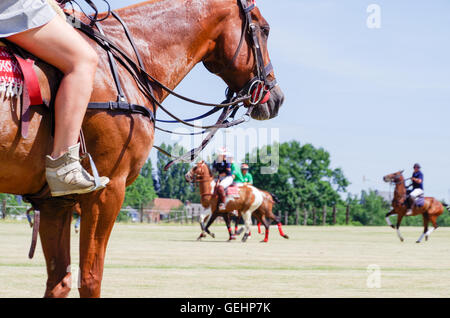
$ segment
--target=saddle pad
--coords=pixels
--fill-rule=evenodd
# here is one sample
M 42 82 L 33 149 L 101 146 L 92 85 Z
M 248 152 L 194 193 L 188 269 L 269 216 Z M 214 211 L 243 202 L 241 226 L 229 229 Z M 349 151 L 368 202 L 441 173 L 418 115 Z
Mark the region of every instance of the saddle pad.
M 25 87 L 29 96 L 30 105 L 42 105 L 43 103 L 38 79 L 35 71 L 33 67 L 34 65 L 34 60 L 30 59 L 24 59 L 14 54 L 6 47 L 0 47 L 0 94 L 5 93 L 5 97 L 8 98 L 22 95 Z
M 419 197 L 416 199 L 416 203 L 415 201 L 416 206 L 421 207 L 423 207 L 425 203 L 425 199 L 422 195 L 421 197 Z
M 229 186 L 226 191 L 226 195 L 229 196 L 239 196 L 239 187 L 235 185 L 231 185 L 233 186 Z
M 0 47 L 0 92 L 1 96 L 8 98 L 21 95 L 23 90 L 23 76 L 18 62 L 12 55 L 7 47 Z

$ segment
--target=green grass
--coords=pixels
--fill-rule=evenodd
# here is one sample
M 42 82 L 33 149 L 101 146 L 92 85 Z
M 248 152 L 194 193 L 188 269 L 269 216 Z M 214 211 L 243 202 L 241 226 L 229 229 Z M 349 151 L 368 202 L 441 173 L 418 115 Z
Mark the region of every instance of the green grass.
M 259 243 L 261 236 L 257 234 L 256 227 L 252 229 L 253 235 L 247 243 L 236 242 L 226 242 L 227 233 L 223 224 L 212 227 L 217 239 L 208 238 L 201 242 L 195 241 L 200 231 L 198 226 L 119 224 L 115 226 L 110 242 L 106 258 L 102 292 L 102 297 L 449 297 L 450 285 L 447 278 L 450 274 L 450 228 L 440 228 L 433 233 L 430 240 L 421 244 L 414 243 L 423 229 L 416 227 L 403 227 L 402 232 L 406 242 L 401 243 L 393 230 L 387 227 L 285 227 L 285 231 L 290 237 L 289 241 L 280 237 L 275 226 L 271 228 L 270 242 L 266 244 Z M 38 246 L 34 260 L 28 260 L 27 256 L 31 235 L 30 227 L 24 222 L 0 222 L 0 297 L 42 297 L 45 288 L 46 272 L 42 249 Z M 381 268 L 381 288 L 367 288 L 368 271 L 367 267 L 374 264 Z M 72 268 L 77 278 L 78 250 L 78 235 L 72 232 Z M 76 288 L 71 293 L 70 297 L 79 297 Z

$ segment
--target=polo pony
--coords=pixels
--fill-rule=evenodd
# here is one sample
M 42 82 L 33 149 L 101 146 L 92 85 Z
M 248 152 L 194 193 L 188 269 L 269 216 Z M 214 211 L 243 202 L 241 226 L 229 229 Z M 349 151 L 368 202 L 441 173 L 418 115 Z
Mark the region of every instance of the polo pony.
M 262 242 L 268 242 L 269 232 L 269 228 L 272 221 L 276 222 L 281 236 L 288 239 L 288 235 L 284 234 L 281 223 L 272 211 L 275 200 L 274 196 L 268 192 L 260 190 L 252 185 L 246 184 L 239 188 L 239 194 L 231 198 L 227 196 L 225 211 L 220 211 L 217 209 L 218 205 L 218 197 L 215 189 L 216 183 L 209 167 L 204 161 L 200 161 L 185 175 L 186 181 L 192 183 L 198 183 L 200 191 L 202 206 L 207 210 L 208 214 L 201 223 L 202 231 L 198 239 L 205 237 L 206 233 L 214 237 L 214 234 L 209 231 L 209 227 L 218 216 L 223 216 L 227 226 L 230 236 L 229 240 L 233 240 L 232 231 L 230 225 L 230 214 L 236 211 L 243 218 L 245 226 L 245 232 L 242 241 L 244 242 L 248 239 L 250 232 L 251 219 L 252 215 L 265 226 L 265 237 Z M 208 224 L 203 224 L 206 219 Z
M 106 12 L 96 15 L 105 38 L 109 39 L 110 45 L 105 45 L 104 40 L 96 41 L 86 33 L 81 34 L 97 50 L 100 60 L 91 99 L 91 103 L 106 103 L 117 100 L 117 84 L 111 71 L 106 48 L 114 47 L 114 61 L 119 56 L 118 49 L 134 59 L 135 63 L 130 66 L 131 59 L 116 64 L 122 89 L 130 109 L 114 109 L 112 102 L 110 109 L 89 109 L 84 119 L 83 130 L 87 149 L 92 156 L 101 175 L 108 176 L 111 180 L 106 188 L 92 193 L 64 198 L 45 198 L 35 202 L 41 214 L 39 234 L 46 262 L 48 276 L 45 293 L 45 297 L 66 297 L 71 289 L 70 226 L 74 206 L 81 212 L 79 276 L 78 288 L 81 297 L 100 297 L 106 249 L 112 229 L 123 202 L 126 187 L 134 182 L 148 157 L 154 141 L 154 122 L 151 117 L 133 112 L 133 105 L 142 105 L 154 115 L 157 107 L 168 95 L 198 63 L 202 62 L 209 70 L 223 79 L 230 91 L 239 92 L 261 72 L 259 64 L 264 63 L 267 69 L 266 78 L 275 82 L 275 76 L 270 61 L 267 45 L 270 26 L 253 2 L 245 0 L 206 0 L 202 1 L 182 0 L 151 0 L 113 11 L 122 19 L 108 17 Z M 38 193 L 45 185 L 45 155 L 50 153 L 52 142 L 52 117 L 49 110 L 44 106 L 30 107 L 30 119 L 27 138 L 22 138 L 20 131 L 20 104 L 15 98 L 0 101 L 0 182 L 0 192 L 22 195 Z M 267 94 L 256 102 L 250 116 L 261 121 L 275 117 L 285 97 L 278 85 L 273 86 Z M 60 77 L 59 71 L 38 60 L 36 66 L 43 99 L 52 103 Z M 130 38 L 132 37 L 140 54 L 147 77 L 138 84 L 144 73 L 136 67 L 138 59 Z M 155 100 L 151 100 L 142 90 L 142 83 L 146 82 L 152 87 Z M 86 17 L 78 12 L 71 12 L 86 25 L 90 23 Z M 247 32 L 250 26 L 255 33 Z M 257 39 L 259 44 L 255 49 Z
M 403 171 L 390 174 L 383 177 L 383 181 L 395 184 L 394 197 L 392 203 L 393 210 L 386 214 L 386 220 L 389 226 L 395 229 L 399 238 L 403 243 L 404 239 L 399 230 L 402 219 L 406 215 L 407 211 L 406 203 L 407 195 L 405 180 L 403 176 Z M 444 205 L 439 201 L 432 197 L 425 197 L 424 205 L 420 207 L 415 205 L 413 209 L 412 208 L 413 216 L 422 214 L 423 220 L 424 231 L 415 243 L 420 243 L 425 236 L 426 241 L 432 232 L 437 229 L 437 218 L 444 212 Z M 397 213 L 397 222 L 396 227 L 392 224 L 389 217 Z M 428 227 L 429 221 L 433 225 L 429 230 Z

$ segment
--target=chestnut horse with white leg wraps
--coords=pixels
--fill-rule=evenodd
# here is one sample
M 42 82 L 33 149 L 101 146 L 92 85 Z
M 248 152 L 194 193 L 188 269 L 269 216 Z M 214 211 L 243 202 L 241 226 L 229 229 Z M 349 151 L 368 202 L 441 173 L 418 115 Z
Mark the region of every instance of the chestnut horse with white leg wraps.
M 392 203 L 393 210 L 386 214 L 386 221 L 392 228 L 396 229 L 399 238 L 403 243 L 404 239 L 400 232 L 399 228 L 403 217 L 406 216 L 407 210 L 406 202 L 407 194 L 404 177 L 403 176 L 403 171 L 397 172 L 384 176 L 383 181 L 395 184 L 394 197 Z M 436 222 L 438 217 L 444 212 L 444 205 L 439 201 L 432 197 L 425 197 L 425 202 L 422 207 L 414 206 L 412 215 L 422 215 L 423 219 L 424 230 L 423 232 L 416 242 L 420 243 L 424 237 L 427 241 L 429 236 L 438 226 Z M 392 224 L 389 217 L 397 213 L 397 222 L 396 227 Z M 433 226 L 429 230 L 428 227 L 429 222 L 431 222 Z
M 143 67 L 150 76 L 159 81 L 147 80 L 153 89 L 156 102 L 151 100 L 142 90 L 142 82 L 137 82 L 144 74 L 128 60 L 124 63 L 117 63 L 120 82 L 129 108 L 89 109 L 82 126 L 88 151 L 92 156 L 101 175 L 108 176 L 111 180 L 105 189 L 92 193 L 64 198 L 48 198 L 35 201 L 41 215 L 39 234 L 46 261 L 48 278 L 45 293 L 46 297 L 66 297 L 71 289 L 70 256 L 70 226 L 74 204 L 81 212 L 80 247 L 80 271 L 79 292 L 82 297 L 100 297 L 101 286 L 107 243 L 124 199 L 126 185 L 133 183 L 147 159 L 154 142 L 154 122 L 151 117 L 133 111 L 133 105 L 141 105 L 148 109 L 147 114 L 156 112 L 156 106 L 168 96 L 168 89 L 174 89 L 196 64 L 203 62 L 208 69 L 221 77 L 233 92 L 239 92 L 261 72 L 260 63 L 266 65 L 266 78 L 271 81 L 275 80 L 267 48 L 269 25 L 253 2 L 244 0 L 207 0 L 199 1 L 177 0 L 165 1 L 153 0 L 116 10 L 127 27 L 142 58 Z M 20 106 L 15 99 L 0 100 L 0 149 L 0 192 L 24 195 L 38 193 L 45 185 L 44 161 L 52 146 L 51 114 L 46 107 L 30 107 L 30 119 L 27 139 L 22 138 L 20 131 Z M 82 34 L 98 52 L 100 60 L 91 101 L 98 104 L 117 100 L 117 89 L 105 50 L 89 36 Z M 274 85 L 258 98 L 251 113 L 252 118 L 263 120 L 276 116 L 284 98 L 281 88 Z M 136 55 L 122 24 L 116 19 L 110 17 L 100 23 L 106 37 L 118 48 L 137 61 Z M 58 72 L 44 63 L 37 61 L 37 71 L 44 100 L 52 102 L 60 76 Z M 78 13 L 74 14 L 86 23 L 87 19 Z M 250 21 L 254 34 L 247 33 Z M 104 18 L 107 14 L 99 14 L 98 19 Z M 258 49 L 252 43 L 259 42 Z M 138 75 L 131 75 L 134 69 Z
M 207 219 L 207 224 L 205 225 L 203 219 L 201 223 L 202 231 L 198 239 L 206 237 L 206 233 L 214 237 L 214 234 L 209 232 L 209 227 L 218 216 L 223 216 L 227 225 L 231 241 L 233 238 L 228 216 L 235 211 L 243 218 L 245 226 L 245 232 L 242 241 L 245 242 L 249 236 L 252 215 L 260 222 L 264 224 L 266 230 L 263 242 L 268 242 L 269 228 L 272 221 L 277 223 L 280 235 L 286 239 L 290 238 L 283 232 L 281 224 L 276 216 L 271 212 L 275 203 L 274 197 L 270 193 L 261 190 L 249 184 L 245 184 L 239 188 L 239 195 L 235 197 L 226 199 L 226 207 L 224 211 L 218 211 L 218 196 L 215 190 L 216 183 L 209 167 L 204 161 L 200 161 L 185 175 L 186 181 L 192 183 L 197 183 L 199 186 L 202 206 L 207 209 L 208 213 L 204 220 Z

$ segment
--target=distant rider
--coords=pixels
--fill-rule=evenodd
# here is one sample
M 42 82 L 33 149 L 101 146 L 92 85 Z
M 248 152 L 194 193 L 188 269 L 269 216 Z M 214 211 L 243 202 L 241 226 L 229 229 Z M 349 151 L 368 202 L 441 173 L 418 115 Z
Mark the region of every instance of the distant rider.
M 219 176 L 217 191 L 219 198 L 219 210 L 225 210 L 225 201 L 226 197 L 225 193 L 225 189 L 233 183 L 233 179 L 231 171 L 231 163 L 226 159 L 229 155 L 227 151 L 222 148 L 219 152 L 217 159 L 213 164 L 213 169 Z
M 253 179 L 252 175 L 249 171 L 249 166 L 247 164 L 243 163 L 241 166 L 242 175 L 243 177 L 243 181 L 244 183 L 253 184 Z
M 412 190 L 408 190 L 411 204 L 406 214 L 407 215 L 409 216 L 413 214 L 412 210 L 414 209 L 416 199 L 424 195 L 423 184 L 424 177 L 422 172 L 420 171 L 421 167 L 420 164 L 416 163 L 413 168 L 414 168 L 414 171 L 411 179 L 412 181 Z
M 243 163 L 239 169 L 238 167 L 238 171 L 236 171 L 233 173 L 234 181 L 236 184 L 241 185 L 246 184 L 244 183 L 253 184 L 253 180 L 252 175 L 248 172 L 249 168 L 249 167 L 247 164 Z

